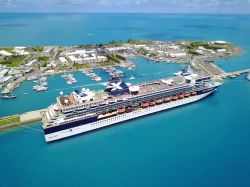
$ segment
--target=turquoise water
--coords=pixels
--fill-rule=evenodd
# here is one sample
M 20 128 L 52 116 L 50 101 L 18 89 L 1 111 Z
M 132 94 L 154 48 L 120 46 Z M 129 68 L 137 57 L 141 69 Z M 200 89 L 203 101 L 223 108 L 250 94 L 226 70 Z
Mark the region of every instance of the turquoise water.
M 49 144 L 45 143 L 39 124 L 0 133 L 1 161 L 1 186 L 146 186 L 233 186 L 250 186 L 249 176 L 250 172 L 250 125 L 250 82 L 245 81 L 245 74 L 235 79 L 228 79 L 218 92 L 204 100 L 190 105 L 127 122 L 108 128 Z M 125 40 L 129 38 L 144 39 L 171 40 L 227 40 L 243 47 L 245 51 L 244 55 L 230 60 L 220 60 L 215 62 L 228 71 L 236 70 L 250 67 L 250 37 L 250 15 L 174 15 L 152 14 L 12 14 L 0 14 L 0 45 L 73 45 L 83 43 L 99 43 L 112 40 Z M 12 114 L 45 107 L 55 100 L 61 90 L 67 93 L 76 88 L 65 85 L 65 80 L 59 76 L 49 77 L 49 92 L 36 93 L 31 89 L 33 82 L 27 81 L 14 93 L 18 95 L 17 100 L 6 101 L 0 100 L 0 116 Z M 136 78 L 133 83 L 156 79 L 171 75 L 179 69 L 179 65 L 171 64 L 155 64 L 140 58 L 132 59 L 137 65 L 136 71 L 128 72 L 129 77 L 133 74 Z M 78 71 L 75 75 L 79 82 L 74 86 L 98 89 L 104 88 L 86 77 Z M 102 71 L 97 71 L 106 81 L 109 77 Z M 88 33 L 95 34 L 90 37 Z M 25 91 L 29 95 L 24 95 Z M 127 78 L 126 82 L 130 82 Z

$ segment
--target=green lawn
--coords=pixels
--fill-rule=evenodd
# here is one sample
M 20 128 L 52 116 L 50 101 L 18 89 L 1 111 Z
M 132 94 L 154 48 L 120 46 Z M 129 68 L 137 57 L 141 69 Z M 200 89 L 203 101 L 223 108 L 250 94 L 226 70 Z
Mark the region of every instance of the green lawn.
M 0 63 L 9 67 L 15 67 L 19 66 L 24 59 L 26 57 L 22 56 L 14 56 L 6 58 L 1 62 Z
M 78 70 L 83 69 L 87 69 L 91 67 L 87 64 L 74 64 L 74 68 Z
M 20 117 L 18 116 L 19 117 L 14 117 L 4 118 L 0 118 L 0 126 L 9 124 L 16 123 L 20 122 Z
M 102 62 L 98 62 L 97 65 L 99 65 L 101 67 L 111 66 L 116 65 L 113 61 L 106 61 Z
M 36 52 L 42 52 L 44 48 L 45 47 L 38 46 L 36 47 L 32 47 L 31 49 Z
M 15 48 L 11 47 L 0 47 L 0 51 L 3 50 L 8 52 L 13 53 L 13 49 Z
M 47 62 L 49 59 L 49 57 L 47 56 L 42 56 L 38 57 L 38 60 L 41 61 Z

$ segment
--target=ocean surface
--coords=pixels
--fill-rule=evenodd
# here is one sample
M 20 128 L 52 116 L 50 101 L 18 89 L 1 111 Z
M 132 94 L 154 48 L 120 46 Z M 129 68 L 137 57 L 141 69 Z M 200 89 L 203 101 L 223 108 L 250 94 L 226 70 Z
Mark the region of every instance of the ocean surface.
M 132 186 L 163 186 L 224 187 L 250 187 L 250 82 L 246 80 L 246 74 L 234 79 L 227 79 L 219 91 L 204 100 L 178 108 L 148 116 L 96 131 L 48 144 L 44 140 L 41 124 L 36 124 L 6 131 L 0 133 L 0 153 L 1 157 L 0 182 L 1 187 L 23 186 L 27 187 L 34 186 L 42 187 L 47 186 L 119 186 L 123 187 Z M 227 71 L 231 71 L 250 68 L 250 15 L 231 15 L 141 14 L 0 14 L 0 46 L 72 45 L 109 42 L 113 40 L 144 39 L 181 41 L 186 40 L 225 40 L 240 46 L 244 51 L 241 56 L 230 59 L 219 60 L 214 62 Z M 47 107 L 54 102 L 60 91 L 67 93 L 79 88 L 104 89 L 103 85 L 93 82 L 81 72 L 75 72 L 75 76 L 78 81 L 75 85 L 68 86 L 63 78 L 59 75 L 48 77 L 49 91 L 42 93 L 37 93 L 31 89 L 35 83 L 27 81 L 13 93 L 18 97 L 14 100 L 0 100 L 0 117 Z M 136 70 L 130 71 L 120 68 L 128 74 L 126 82 L 135 83 L 153 80 L 169 76 L 180 69 L 180 65 L 174 64 L 154 63 L 142 58 L 129 59 L 136 63 Z M 95 70 L 106 82 L 109 77 L 103 70 Z M 133 75 L 135 80 L 127 79 Z

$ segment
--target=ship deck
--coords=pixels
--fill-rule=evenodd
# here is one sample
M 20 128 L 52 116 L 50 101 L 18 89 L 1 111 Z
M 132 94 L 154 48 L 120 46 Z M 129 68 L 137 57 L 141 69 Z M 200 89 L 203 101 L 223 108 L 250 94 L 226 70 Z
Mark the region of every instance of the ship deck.
M 173 80 L 172 84 L 167 84 L 160 80 L 145 83 L 137 85 L 135 86 L 139 86 L 139 90 L 137 95 L 134 95 L 127 93 L 117 96 L 111 96 L 104 92 L 103 91 L 95 92 L 95 96 L 94 96 L 93 100 L 84 102 L 82 103 L 73 95 L 69 95 L 58 97 L 58 101 L 62 109 L 66 108 L 75 107 L 81 105 L 91 105 L 96 103 L 109 102 L 113 102 L 117 100 L 123 100 L 123 99 L 135 97 L 139 95 L 144 95 L 155 92 L 167 89 L 170 89 L 185 85 L 186 83 L 184 78 L 182 77 L 172 77 L 174 78 L 169 78 L 166 80 Z M 67 103 L 65 103 L 65 100 L 67 100 Z

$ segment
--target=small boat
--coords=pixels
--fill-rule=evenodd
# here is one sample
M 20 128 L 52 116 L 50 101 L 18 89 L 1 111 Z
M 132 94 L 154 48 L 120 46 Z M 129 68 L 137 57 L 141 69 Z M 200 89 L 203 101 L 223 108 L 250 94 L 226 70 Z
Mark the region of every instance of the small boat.
M 22 93 L 25 95 L 29 94 L 25 92 L 26 93 Z
M 39 92 L 45 91 L 49 88 L 46 87 L 40 86 L 36 88 L 36 91 Z
M 126 113 L 128 113 L 132 112 L 132 108 L 131 107 L 127 107 L 126 109 Z
M 119 108 L 117 112 L 119 113 L 117 114 L 122 114 L 126 112 L 126 111 L 125 107 L 121 107 L 123 108 Z
M 184 97 L 189 97 L 190 95 L 190 93 L 186 93 L 185 92 Z
M 247 80 L 249 80 L 250 82 L 250 71 L 247 76 Z
M 176 101 L 178 98 L 178 96 L 173 96 L 172 99 L 174 101 Z
M 101 81 L 102 80 L 101 77 L 97 77 L 99 76 L 95 77 L 92 79 L 96 81 Z
M 141 105 L 142 108 L 147 108 L 149 105 L 149 103 L 147 102 L 143 103 Z
M 16 98 L 16 96 L 12 94 L 2 94 L 0 97 L 3 99 L 12 99 Z
M 154 101 L 150 101 L 149 104 L 149 106 L 153 106 L 157 103 Z
M 40 85 L 45 87 L 46 86 L 49 84 L 46 82 L 41 82 Z
M 74 82 L 70 81 L 65 82 L 69 85 L 74 84 L 72 83 Z
M 173 74 L 176 76 L 179 76 L 183 73 L 180 71 Z
M 136 78 L 132 75 L 129 79 L 130 80 L 134 80 Z
M 163 103 L 163 99 L 158 99 L 156 102 L 156 104 L 162 104 Z
M 184 98 L 184 94 L 180 94 L 178 97 L 179 99 L 183 99 Z
M 40 85 L 36 85 L 32 87 L 35 91 L 39 86 Z

